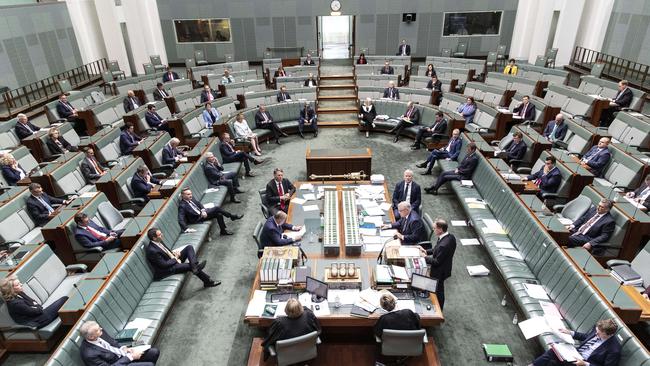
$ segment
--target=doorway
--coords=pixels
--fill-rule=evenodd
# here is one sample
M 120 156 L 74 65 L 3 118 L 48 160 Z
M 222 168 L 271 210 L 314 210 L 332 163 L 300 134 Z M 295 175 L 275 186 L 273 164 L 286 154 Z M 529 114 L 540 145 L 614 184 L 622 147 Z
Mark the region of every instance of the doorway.
M 343 59 L 352 58 L 354 51 L 354 16 L 319 16 L 317 20 L 318 26 L 318 46 L 321 52 L 322 59 Z

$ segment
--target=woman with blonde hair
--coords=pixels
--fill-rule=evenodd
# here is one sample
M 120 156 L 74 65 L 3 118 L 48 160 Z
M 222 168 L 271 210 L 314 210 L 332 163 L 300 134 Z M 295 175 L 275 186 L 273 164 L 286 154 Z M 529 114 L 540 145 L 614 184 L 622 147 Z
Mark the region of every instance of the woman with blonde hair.
M 235 137 L 238 139 L 243 139 L 249 142 L 256 156 L 261 156 L 262 151 L 259 144 L 258 137 L 250 128 L 242 113 L 238 113 L 234 122 L 233 126 L 235 133 Z
M 308 334 L 314 331 L 320 333 L 321 327 L 315 315 L 310 309 L 303 307 L 299 301 L 294 298 L 290 298 L 287 302 L 285 309 L 286 316 L 281 316 L 275 319 L 270 328 L 267 336 L 264 340 L 262 344 L 265 350 L 265 358 L 268 354 L 268 347 L 274 345 L 278 341 L 297 337 Z
M 14 274 L 0 280 L 0 293 L 6 304 L 8 312 L 12 319 L 19 324 L 37 328 L 42 328 L 58 318 L 58 312 L 69 297 L 64 296 L 55 301 L 48 306 L 44 308 L 41 304 L 24 293 L 22 284 Z
M 15 158 L 9 153 L 0 156 L 0 167 L 3 176 L 5 180 L 9 186 L 16 186 L 17 182 L 25 178 L 27 174 L 18 164 Z
M 66 153 L 70 151 L 78 151 L 77 147 L 72 145 L 64 139 L 57 127 L 52 127 L 48 132 L 48 137 L 46 141 L 46 145 L 52 155 L 61 155 Z
M 409 309 L 396 310 L 397 300 L 394 295 L 393 295 L 387 291 L 382 291 L 382 294 L 380 298 L 380 305 L 383 310 L 387 312 L 380 317 L 375 325 L 374 330 L 376 336 L 381 337 L 384 329 L 399 330 L 417 330 L 421 329 L 420 324 L 420 316 Z

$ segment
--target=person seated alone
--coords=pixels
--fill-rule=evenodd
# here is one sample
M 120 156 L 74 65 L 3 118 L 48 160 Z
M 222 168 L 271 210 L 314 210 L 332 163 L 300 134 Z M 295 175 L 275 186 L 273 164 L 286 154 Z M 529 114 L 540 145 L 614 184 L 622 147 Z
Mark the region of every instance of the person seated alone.
M 42 186 L 38 183 L 30 183 L 29 190 L 31 194 L 26 201 L 26 207 L 29 214 L 36 226 L 44 226 L 51 219 L 59 213 L 60 209 L 58 208 L 54 209 L 53 205 L 66 205 L 73 200 L 65 200 L 50 196 L 42 190 Z
M 391 67 L 388 61 L 386 61 L 384 65 L 385 66 L 380 69 L 380 74 L 383 75 L 392 75 L 394 74 L 394 70 L 392 66 Z
M 132 151 L 142 142 L 142 138 L 135 133 L 134 124 L 130 123 L 126 123 L 125 127 L 121 133 L 119 141 L 120 151 L 122 155 L 131 155 Z
M 633 94 L 632 90 L 628 86 L 629 84 L 627 80 L 621 80 L 618 84 L 618 90 L 614 98 L 610 99 L 609 107 L 603 111 L 601 116 L 600 127 L 608 127 L 614 119 L 615 113 L 620 111 L 624 108 L 629 108 L 633 98 Z
M 585 168 L 597 178 L 602 178 L 604 174 L 604 170 L 611 158 L 611 154 L 608 147 L 610 139 L 606 137 L 602 137 L 596 146 L 594 146 L 584 155 L 580 161 L 581 165 Z
M 422 163 L 415 165 L 419 168 L 427 168 L 425 172 L 421 173 L 423 175 L 432 175 L 432 170 L 437 160 L 444 159 L 452 161 L 456 161 L 460 153 L 462 142 L 459 129 L 453 129 L 452 136 L 447 144 L 444 148 L 438 149 L 433 150 L 429 155 L 426 161 Z
M 561 183 L 562 179 L 560 172 L 556 165 L 556 158 L 553 156 L 547 156 L 543 167 L 533 174 L 522 178 L 522 181 L 533 181 L 536 186 L 540 188 L 540 195 L 547 193 L 556 193 Z
M 279 210 L 287 212 L 289 206 L 289 202 L 296 190 L 295 186 L 288 179 L 284 178 L 284 171 L 280 168 L 275 168 L 273 172 L 273 179 L 268 182 L 265 188 L 266 199 L 270 210 Z
M 298 231 L 302 230 L 302 226 L 295 226 L 286 222 L 287 214 L 283 211 L 277 211 L 275 214 L 267 219 L 260 234 L 260 244 L 262 248 L 269 247 L 290 245 L 301 240 L 301 236 L 297 237 L 295 240 L 284 235 L 283 234 L 284 230 Z
M 0 156 L 0 168 L 2 172 L 2 175 L 6 182 L 8 186 L 16 186 L 19 181 L 27 177 L 27 173 L 22 169 L 12 154 L 6 153 Z
M 209 221 L 216 219 L 220 229 L 220 235 L 233 235 L 233 233 L 227 229 L 224 219 L 224 216 L 229 218 L 233 221 L 241 219 L 244 215 L 237 215 L 229 212 L 216 205 L 207 209 L 201 202 L 194 198 L 190 187 L 184 187 L 181 192 L 181 199 L 178 204 L 178 221 L 182 232 L 188 233 L 195 232 L 195 229 L 190 228 L 189 225 Z
M 59 317 L 58 311 L 64 304 L 68 300 L 68 296 L 63 296 L 44 308 L 39 301 L 33 299 L 24 292 L 22 284 L 18 279 L 15 274 L 11 274 L 0 281 L 0 293 L 6 305 L 6 309 L 13 321 L 19 324 L 39 329 L 44 327 L 51 323 Z
M 244 151 L 237 151 L 234 146 L 234 142 L 231 138 L 229 133 L 224 133 L 219 144 L 219 149 L 224 163 L 240 162 L 243 163 L 245 170 L 245 176 L 250 177 L 256 176 L 251 170 L 249 162 L 253 162 L 255 166 L 256 165 L 263 164 L 266 160 L 262 159 L 262 160 L 254 158 L 253 156 L 248 153 Z
M 568 126 L 565 122 L 563 113 L 558 113 L 553 120 L 548 122 L 543 132 L 543 136 L 550 142 L 554 143 L 557 141 L 563 141 L 566 136 L 568 130 Z
M 270 130 L 275 140 L 276 144 L 280 145 L 279 138 L 281 136 L 288 137 L 288 135 L 280 130 L 280 129 L 277 125 L 273 120 L 273 118 L 270 114 L 266 109 L 265 105 L 261 104 L 258 111 L 255 115 L 255 123 L 257 128 Z
M 588 251 L 592 251 L 594 255 L 600 255 L 605 249 L 599 248 L 599 244 L 606 243 L 611 237 L 615 228 L 615 221 L 610 212 L 613 203 L 607 199 L 602 199 L 596 207 L 591 207 L 579 218 L 568 227 L 570 235 L 566 246 L 573 247 L 581 246 Z
M 262 151 L 259 143 L 258 134 L 253 132 L 244 117 L 243 113 L 239 112 L 236 117 L 233 126 L 234 130 L 236 139 L 247 141 L 254 155 L 258 156 L 262 156 Z
M 462 115 L 465 120 L 465 124 L 473 123 L 473 119 L 477 109 L 477 106 L 473 97 L 469 96 L 471 97 L 468 97 L 466 103 L 463 104 L 458 106 L 457 111 L 458 113 Z
M 160 354 L 158 348 L 152 347 L 145 351 L 141 352 L 133 348 L 122 346 L 103 330 L 96 321 L 85 321 L 81 326 L 79 330 L 83 340 L 79 348 L 81 358 L 86 365 L 122 365 L 145 366 L 155 366 Z
M 415 245 L 422 241 L 424 241 L 428 239 L 423 223 L 418 213 L 413 210 L 410 203 L 402 200 L 397 206 L 400 219 L 391 224 L 386 224 L 382 226 L 382 229 L 397 229 L 397 233 L 395 234 L 394 239 L 399 239 L 402 245 Z
M 305 61 L 303 63 L 304 66 L 314 66 L 316 65 L 314 60 L 312 59 L 311 54 L 307 54 Z
M 383 98 L 388 98 L 392 100 L 399 100 L 400 98 L 399 93 L 399 89 L 395 88 L 395 84 L 393 81 L 389 81 L 388 86 L 384 91 L 383 94 Z
M 210 102 L 214 100 L 218 97 L 218 92 L 212 90 L 210 86 L 206 84 L 203 89 L 203 90 L 200 95 L 200 100 L 201 104 L 205 104 L 206 102 Z
M 399 203 L 403 201 L 409 202 L 414 211 L 420 214 L 419 210 L 421 203 L 421 192 L 420 187 L 417 183 L 413 181 L 413 173 L 409 168 L 403 172 L 403 179 L 395 185 L 392 198 L 392 207 L 394 214 L 396 220 L 400 218 L 398 207 Z
M 526 121 L 531 121 L 535 120 L 536 112 L 536 108 L 534 104 L 530 103 L 530 96 L 526 95 L 522 97 L 522 102 L 518 106 L 513 109 L 513 118 L 516 119 Z
M 647 175 L 643 183 L 635 190 L 627 193 L 626 196 L 627 197 L 634 200 L 635 202 L 644 206 L 646 210 L 650 210 L 650 175 Z
M 104 250 L 108 250 L 118 248 L 121 246 L 120 238 L 124 230 L 112 231 L 105 228 L 97 224 L 91 220 L 88 215 L 82 212 L 75 215 L 74 219 L 76 226 L 74 233 L 76 241 L 86 248 L 100 247 Z
M 371 130 L 376 127 L 374 121 L 377 115 L 376 110 L 371 98 L 367 97 L 364 102 L 360 105 L 359 112 L 360 125 L 366 130 L 366 138 L 368 138 Z
M 123 107 L 125 112 L 128 113 L 138 108 L 142 105 L 141 101 L 136 97 L 132 89 L 127 91 L 127 96 L 124 98 L 123 103 Z
M 468 144 L 466 155 L 456 169 L 442 172 L 433 186 L 425 189 L 425 193 L 436 195 L 438 194 L 438 189 L 443 185 L 448 182 L 456 180 L 471 180 L 473 173 L 478 165 L 478 157 L 476 153 L 476 144 L 472 142 Z
M 52 127 L 48 132 L 48 137 L 46 140 L 46 145 L 52 155 L 62 155 L 68 152 L 74 152 L 79 151 L 77 147 L 70 144 L 60 133 L 59 129 L 56 127 Z
M 515 131 L 512 135 L 512 140 L 506 145 L 502 151 L 496 151 L 495 156 L 499 157 L 510 163 L 515 160 L 522 160 L 526 153 L 527 149 L 527 145 L 523 140 L 523 136 L 521 132 Z
M 287 302 L 285 308 L 286 316 L 280 316 L 275 319 L 271 325 L 265 338 L 262 343 L 265 353 L 265 359 L 267 358 L 268 348 L 275 345 L 277 341 L 299 337 L 317 331 L 320 335 L 321 327 L 318 320 L 312 311 L 306 307 L 303 307 L 299 301 L 294 298 L 290 298 Z
M 156 83 L 156 88 L 153 92 L 153 97 L 155 101 L 162 101 L 166 98 L 172 95 L 164 88 L 164 84 L 160 82 Z
M 181 163 L 187 160 L 186 156 L 187 154 L 179 148 L 180 143 L 179 139 L 174 137 L 163 147 L 162 152 L 162 164 L 169 164 L 175 167 Z
M 168 120 L 164 119 L 156 112 L 156 108 L 154 104 L 147 104 L 147 110 L 145 113 L 145 120 L 149 126 L 151 128 L 155 130 L 168 132 L 172 137 L 176 134 L 173 128 L 169 127 Z
M 277 97 L 277 102 L 286 102 L 291 101 L 291 97 L 287 91 L 286 90 L 286 85 L 285 87 L 284 85 L 280 87 L 280 90 L 277 94 L 276 99 Z
M 17 117 L 17 122 L 14 128 L 15 133 L 20 140 L 27 138 L 37 133 L 40 129 L 39 127 L 31 123 L 26 115 L 21 113 Z
M 316 79 L 311 72 L 310 74 L 309 72 L 308 77 L 305 81 L 304 84 L 305 87 L 314 87 L 318 86 L 317 80 Z
M 383 291 L 379 303 L 381 308 L 387 312 L 379 317 L 374 327 L 374 333 L 376 336 L 381 338 L 384 330 L 417 330 L 421 329 L 420 322 L 420 316 L 409 309 L 396 310 L 397 300 L 392 294 Z
M 214 124 L 219 120 L 221 116 L 218 110 L 212 106 L 212 103 L 208 102 L 205 104 L 205 108 L 202 113 L 202 117 L 205 124 L 206 128 L 211 129 L 213 125 Z
M 203 165 L 203 170 L 210 187 L 226 186 L 229 195 L 231 203 L 241 203 L 241 201 L 237 199 L 236 194 L 239 193 L 244 193 L 244 191 L 239 190 L 239 183 L 237 173 L 230 171 L 224 171 L 224 167 L 219 162 L 216 156 L 211 152 L 206 152 L 205 155 L 206 160 Z
M 508 65 L 506 65 L 503 71 L 503 74 L 510 75 L 517 75 L 518 69 L 515 59 L 510 58 L 508 62 Z
M 191 244 L 172 250 L 164 244 L 162 231 L 155 227 L 148 230 L 147 236 L 150 241 L 145 249 L 145 253 L 148 263 L 152 266 L 154 280 L 158 281 L 175 274 L 191 272 L 200 279 L 203 283 L 204 288 L 215 287 L 221 284 L 221 281 L 212 280 L 203 270 L 206 265 L 206 261 L 199 262 L 195 252 L 194 248 Z
M 95 184 L 101 177 L 107 173 L 107 169 L 101 166 L 95 157 L 94 150 L 90 147 L 84 148 L 85 157 L 80 164 L 80 168 L 83 176 L 88 184 Z
M 143 164 L 138 167 L 136 171 L 131 180 L 131 189 L 135 198 L 141 198 L 148 202 L 149 200 L 148 194 L 150 193 L 155 186 L 161 184 L 161 181 L 156 178 L 152 176 L 147 166 Z
M 235 78 L 231 75 L 230 76 L 230 71 L 226 69 L 223 74 L 221 81 L 222 84 L 225 85 L 230 84 L 235 82 Z
M 283 67 L 281 66 L 279 66 L 277 70 L 274 73 L 274 78 L 282 77 L 286 77 L 287 75 Z
M 73 123 L 74 129 L 78 135 L 83 136 L 87 135 L 86 127 L 83 120 L 79 118 L 78 114 L 78 110 L 67 100 L 67 96 L 65 94 L 61 94 L 57 103 L 56 108 L 57 113 L 60 118 L 64 118 L 68 121 Z
M 442 87 L 442 83 L 439 79 L 438 81 L 436 74 L 434 73 L 431 77 L 431 78 L 428 82 L 426 88 L 430 90 L 432 90 L 432 92 L 437 92 L 436 99 L 434 100 L 434 104 L 439 105 L 442 99 L 443 95 Z
M 313 108 L 311 107 L 309 102 L 305 102 L 303 107 L 300 112 L 299 119 L 299 132 L 300 136 L 304 139 L 304 135 L 303 133 L 305 125 L 311 126 L 314 134 L 315 139 L 318 135 L 317 117 Z
M 368 62 L 366 58 L 364 53 L 361 53 L 358 58 L 356 62 L 356 64 L 367 64 Z
M 395 143 L 398 141 L 399 137 L 403 130 L 407 127 L 418 125 L 420 120 L 420 111 L 415 105 L 413 101 L 409 101 L 407 104 L 407 109 L 403 115 L 398 118 L 399 122 L 394 128 L 389 131 L 389 133 L 395 133 L 395 137 L 393 141 Z
M 162 79 L 163 83 L 164 83 L 180 79 L 179 75 L 175 72 L 169 67 L 167 67 L 167 70 L 165 74 L 163 74 L 163 78 Z

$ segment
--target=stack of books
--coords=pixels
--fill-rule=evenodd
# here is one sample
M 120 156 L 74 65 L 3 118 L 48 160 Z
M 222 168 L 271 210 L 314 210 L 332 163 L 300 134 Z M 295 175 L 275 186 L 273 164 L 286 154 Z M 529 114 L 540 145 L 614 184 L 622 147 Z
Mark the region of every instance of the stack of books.
M 392 289 L 394 281 L 390 271 L 390 266 L 386 265 L 377 264 L 373 271 L 373 278 L 376 290 Z
M 274 287 L 279 283 L 285 283 L 290 281 L 293 267 L 293 260 L 289 258 L 262 258 L 260 268 L 260 281 L 263 288 L 266 287 L 270 288 Z
M 414 272 L 415 273 L 424 276 L 428 276 L 428 268 L 424 257 L 419 257 L 417 258 L 405 258 L 405 267 L 409 278 L 412 278 Z
M 639 286 L 643 285 L 643 280 L 640 274 L 639 274 L 630 267 L 632 266 L 625 264 L 621 265 L 611 266 L 611 275 L 620 282 L 622 282 L 624 285 Z

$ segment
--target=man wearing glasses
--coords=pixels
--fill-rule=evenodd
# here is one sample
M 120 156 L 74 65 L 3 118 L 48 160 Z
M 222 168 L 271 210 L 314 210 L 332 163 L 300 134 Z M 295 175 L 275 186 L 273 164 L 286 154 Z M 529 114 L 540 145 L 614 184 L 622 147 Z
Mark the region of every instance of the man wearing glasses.
M 612 201 L 603 198 L 599 203 L 597 207 L 592 207 L 568 228 L 571 234 L 568 240 L 568 247 L 574 247 L 581 246 L 596 255 L 602 254 L 605 249 L 598 246 L 608 241 L 614 232 L 615 226 L 615 220 L 609 212 L 612 206 Z

